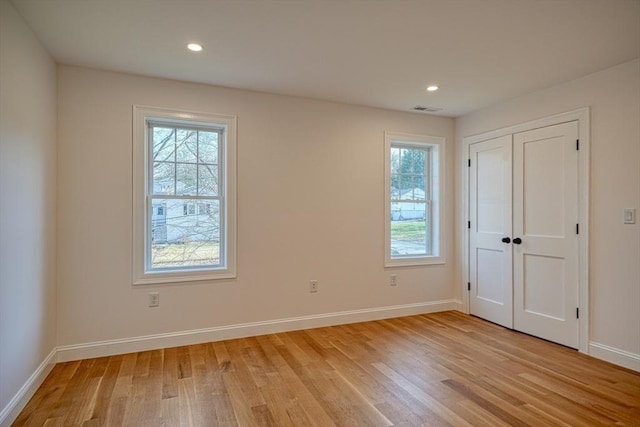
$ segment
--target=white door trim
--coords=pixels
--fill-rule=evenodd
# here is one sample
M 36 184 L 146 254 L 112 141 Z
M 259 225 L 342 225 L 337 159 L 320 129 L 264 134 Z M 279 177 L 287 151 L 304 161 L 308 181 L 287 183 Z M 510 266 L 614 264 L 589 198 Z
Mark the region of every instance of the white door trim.
M 579 154 L 578 179 L 578 214 L 580 227 L 579 242 L 579 273 L 578 284 L 580 316 L 578 326 L 578 350 L 583 353 L 589 354 L 589 213 L 589 188 L 590 118 L 590 111 L 588 106 L 580 109 L 534 120 L 479 134 L 463 137 L 463 153 L 461 166 L 463 170 L 463 190 L 462 201 L 464 216 L 464 222 L 460 225 L 462 229 L 462 250 L 463 281 L 460 285 L 464 312 L 469 313 L 469 294 L 467 290 L 467 284 L 469 280 L 469 232 L 467 225 L 469 218 L 469 172 L 468 161 L 469 145 L 502 136 L 573 121 L 578 121 Z

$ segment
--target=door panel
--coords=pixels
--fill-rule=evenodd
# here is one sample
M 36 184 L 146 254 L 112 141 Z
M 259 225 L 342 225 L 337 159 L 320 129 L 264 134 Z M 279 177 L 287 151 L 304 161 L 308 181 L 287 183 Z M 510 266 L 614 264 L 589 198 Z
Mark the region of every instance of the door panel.
M 471 226 L 469 239 L 470 255 L 470 313 L 507 327 L 512 328 L 512 260 L 511 245 L 501 242 L 502 238 L 511 236 L 512 221 L 511 216 L 511 181 L 512 141 L 510 135 L 470 145 L 470 218 Z
M 524 234 L 531 235 L 553 237 L 564 236 L 564 179 L 565 148 L 562 140 L 563 136 L 533 141 L 526 141 L 522 147 L 524 151 L 522 154 L 524 159 L 523 166 L 523 192 L 527 196 L 523 198 Z
M 513 238 L 522 238 L 522 243 L 513 247 L 513 290 L 514 294 L 513 321 L 514 329 L 569 346 L 576 348 L 578 344 L 578 322 L 575 314 L 578 303 L 578 237 L 575 232 L 578 219 L 578 153 L 575 147 L 578 131 L 577 121 L 514 134 L 513 139 Z
M 504 288 L 507 284 L 503 285 L 504 269 L 504 251 L 500 250 L 491 250 L 483 248 L 477 248 L 476 255 L 477 267 L 477 276 L 475 282 L 475 291 L 476 298 L 492 303 L 503 305 L 506 299 L 504 292 Z M 490 266 L 492 268 L 485 268 Z
M 566 285 L 565 280 L 565 262 L 563 258 L 526 254 L 523 258 L 523 308 L 525 312 L 562 321 L 566 320 L 565 303 L 564 293 Z M 547 295 L 557 295 L 559 298 L 548 298 Z M 556 285 L 559 289 L 555 289 Z

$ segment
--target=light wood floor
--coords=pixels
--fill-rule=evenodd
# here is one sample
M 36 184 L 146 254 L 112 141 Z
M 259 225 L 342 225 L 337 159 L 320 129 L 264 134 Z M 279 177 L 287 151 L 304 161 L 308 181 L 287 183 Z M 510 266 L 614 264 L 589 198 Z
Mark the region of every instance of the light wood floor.
M 580 354 L 573 350 L 530 337 L 457 312 L 439 313 L 240 339 L 58 364 L 15 422 L 16 426 L 182 426 L 237 425 L 308 426 L 386 426 L 451 425 L 455 426 L 640 425 L 640 374 Z

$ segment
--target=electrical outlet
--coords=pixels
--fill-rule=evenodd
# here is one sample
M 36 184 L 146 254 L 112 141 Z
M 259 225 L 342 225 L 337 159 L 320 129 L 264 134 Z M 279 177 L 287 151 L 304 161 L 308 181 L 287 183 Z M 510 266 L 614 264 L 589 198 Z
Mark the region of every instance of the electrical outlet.
M 624 211 L 624 224 L 635 224 L 636 220 L 636 210 L 632 208 L 625 208 Z
M 148 304 L 149 307 L 158 307 L 159 305 L 159 293 L 157 292 L 152 292 L 147 296 L 149 297 Z
M 316 280 L 311 280 L 309 283 L 309 291 L 312 293 L 317 293 L 318 291 L 318 281 Z
M 392 286 L 397 286 L 397 275 L 395 274 L 391 274 L 389 280 L 389 285 Z

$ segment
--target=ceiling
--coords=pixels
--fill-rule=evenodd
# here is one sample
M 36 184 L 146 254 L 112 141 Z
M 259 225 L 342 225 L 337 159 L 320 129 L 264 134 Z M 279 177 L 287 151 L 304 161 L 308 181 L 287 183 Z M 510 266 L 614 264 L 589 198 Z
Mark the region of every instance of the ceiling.
M 441 108 L 440 115 L 456 117 L 482 107 L 598 71 L 640 57 L 640 0 L 212 0 L 11 0 L 57 63 L 68 64 L 267 92 L 315 98 L 406 111 L 417 105 Z M 204 44 L 204 51 L 192 54 L 184 46 L 191 40 Z M 428 84 L 438 84 L 441 90 L 428 94 L 425 89 Z

